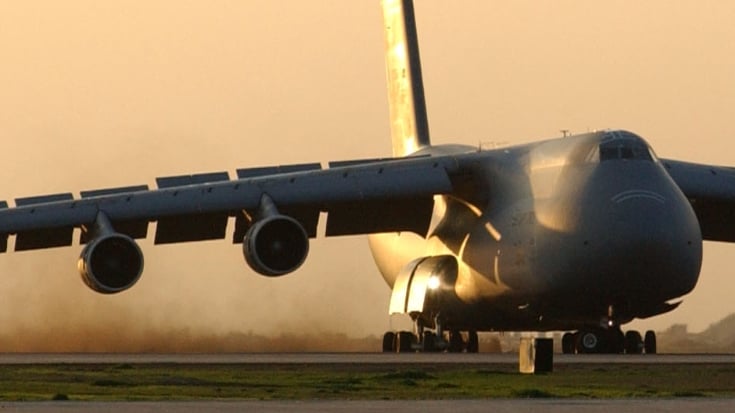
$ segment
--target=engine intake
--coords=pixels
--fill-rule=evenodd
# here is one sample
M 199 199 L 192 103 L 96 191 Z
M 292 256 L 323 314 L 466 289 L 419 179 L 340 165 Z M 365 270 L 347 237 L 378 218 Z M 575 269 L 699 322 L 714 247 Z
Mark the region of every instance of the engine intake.
M 113 294 L 126 290 L 134 285 L 142 274 L 144 260 L 142 252 L 136 242 L 126 235 L 118 233 L 109 233 L 92 240 L 83 250 L 78 261 L 78 267 L 84 283 L 94 291 L 105 294 Z
M 247 232 L 243 240 L 243 253 L 247 263 L 255 271 L 266 276 L 280 276 L 294 271 L 302 265 L 308 255 L 309 245 L 308 235 L 300 223 L 291 217 L 279 214 L 269 216 L 257 221 Z

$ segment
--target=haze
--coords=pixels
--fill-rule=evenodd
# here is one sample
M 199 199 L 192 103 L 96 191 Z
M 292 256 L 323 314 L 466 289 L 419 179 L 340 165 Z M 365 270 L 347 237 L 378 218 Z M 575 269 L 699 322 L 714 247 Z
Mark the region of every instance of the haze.
M 388 156 L 390 150 L 379 0 L 191 1 L 66 1 L 0 2 L 0 134 L 3 144 L 0 159 L 4 171 L 0 199 L 153 182 L 159 176 L 226 170 L 254 166 Z M 511 2 L 419 0 L 416 5 L 431 133 L 434 143 L 511 144 L 560 135 L 560 130 L 629 129 L 647 138 L 660 156 L 704 163 L 735 165 L 732 121 L 735 114 L 735 3 L 718 1 L 517 1 Z M 7 349 L 115 350 L 108 337 L 133 341 L 155 330 L 157 339 L 172 342 L 200 334 L 338 332 L 353 336 L 380 335 L 390 325 L 387 313 L 389 290 L 373 265 L 364 236 L 314 241 L 306 264 L 296 274 L 268 280 L 247 269 L 239 247 L 223 241 L 154 247 L 149 239 L 141 242 L 147 261 L 142 280 L 130 291 L 112 297 L 95 294 L 81 283 L 75 266 L 79 247 L 0 255 L 0 340 Z M 735 245 L 707 243 L 700 284 L 675 313 L 636 323 L 636 328 L 665 328 L 673 323 L 686 323 L 696 332 L 735 310 L 731 297 L 735 282 L 730 265 Z M 64 337 L 68 344 L 48 347 Z

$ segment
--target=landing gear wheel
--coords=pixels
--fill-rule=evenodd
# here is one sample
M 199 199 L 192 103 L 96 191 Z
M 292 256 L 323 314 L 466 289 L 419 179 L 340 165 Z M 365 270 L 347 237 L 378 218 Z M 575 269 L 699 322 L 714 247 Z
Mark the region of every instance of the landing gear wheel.
M 654 331 L 649 330 L 645 332 L 644 343 L 644 349 L 646 354 L 656 354 L 657 350 L 657 344 L 656 335 Z
M 626 354 L 642 354 L 643 350 L 643 342 L 639 331 L 631 330 L 625 333 L 625 350 Z
M 399 353 L 410 352 L 414 351 L 413 349 L 413 345 L 416 341 L 415 337 L 412 332 L 406 331 L 402 331 L 398 333 L 397 340 L 397 350 Z
M 624 334 L 620 328 L 609 329 L 609 342 L 608 349 L 611 354 L 623 354 L 625 350 L 625 338 Z
M 573 354 L 575 345 L 575 337 L 574 333 L 567 332 L 562 335 L 562 354 Z
M 458 331 L 451 331 L 449 335 L 449 341 L 448 352 L 455 353 L 462 352 L 464 346 L 464 342 L 461 333 Z
M 397 347 L 396 344 L 396 333 L 389 331 L 384 334 L 383 339 L 382 347 L 382 351 L 386 353 L 391 352 L 396 352 Z
M 605 344 L 602 335 L 600 331 L 586 330 L 578 332 L 577 346 L 576 346 L 579 353 L 591 354 L 594 353 L 603 353 L 605 350 Z
M 423 334 L 423 351 L 426 352 L 433 352 L 437 351 L 436 344 L 436 336 L 433 332 L 427 331 L 426 330 Z
M 469 331 L 468 334 L 467 348 L 466 349 L 467 353 L 478 353 L 479 349 L 479 342 L 478 335 L 476 331 Z

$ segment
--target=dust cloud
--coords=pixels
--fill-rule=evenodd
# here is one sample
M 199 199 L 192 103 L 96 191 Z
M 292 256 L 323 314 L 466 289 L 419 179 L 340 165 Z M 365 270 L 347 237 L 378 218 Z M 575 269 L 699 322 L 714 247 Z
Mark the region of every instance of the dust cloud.
M 155 186 L 154 177 L 226 170 L 234 177 L 236 168 L 384 156 L 389 152 L 378 4 L 313 3 L 135 1 L 117 4 L 75 0 L 62 5 L 52 1 L 0 6 L 0 51 L 5 59 L 0 71 L 0 135 L 4 144 L 0 162 L 7 173 L 0 189 L 2 198 L 140 184 Z M 240 248 L 227 240 L 155 247 L 150 239 L 141 241 L 146 263 L 141 281 L 130 290 L 113 296 L 99 295 L 84 287 L 75 269 L 80 246 L 40 251 L 0 255 L 0 351 L 253 351 L 259 349 L 314 349 L 359 348 L 349 340 L 381 334 L 387 326 L 388 289 L 372 264 L 364 237 L 313 241 L 308 262 L 296 273 L 272 280 L 257 275 L 246 266 Z M 324 49 L 335 38 L 345 46 L 357 44 L 376 45 L 371 52 L 355 54 L 353 48 Z M 357 16 L 370 22 L 364 31 Z M 340 121 L 358 114 L 360 120 Z
M 0 351 L 17 352 L 180 352 L 303 351 L 378 351 L 383 324 L 376 325 L 369 319 L 379 314 L 379 319 L 387 320 L 385 312 L 388 289 L 384 284 L 377 287 L 376 307 L 365 308 L 353 299 L 370 291 L 364 288 L 380 278 L 374 273 L 324 274 L 325 283 L 317 282 L 307 274 L 295 274 L 277 279 L 269 279 L 256 275 L 248 269 L 237 247 L 223 241 L 204 246 L 196 244 L 156 247 L 142 243 L 147 255 L 147 267 L 140 282 L 128 291 L 110 296 L 97 294 L 85 287 L 75 269 L 73 248 L 8 255 L 0 267 L 5 275 L 0 282 L 3 297 L 0 318 Z M 185 269 L 180 267 L 181 256 L 196 257 Z M 367 248 L 362 240 L 356 239 L 345 242 Z M 314 260 L 323 261 L 318 251 Z M 8 276 L 14 272 L 24 277 Z
M 245 333 L 233 332 L 226 334 L 208 333 L 200 330 L 180 329 L 142 329 L 127 322 L 121 322 L 117 325 L 89 326 L 76 324 L 69 327 L 49 327 L 42 330 L 31 328 L 27 330 L 21 329 L 12 334 L 0 335 L 0 347 L 4 352 L 35 353 L 89 352 L 98 353 L 208 353 L 279 352 L 375 352 L 381 350 L 381 338 L 373 336 L 358 338 L 335 332 L 303 334 L 288 333 L 266 336 L 249 332 Z
M 154 185 L 154 177 L 226 170 L 233 176 L 236 168 L 388 156 L 390 151 L 379 1 L 182 1 L 165 0 L 0 2 L 0 126 L 2 178 L 0 199 L 137 184 Z M 592 4 L 583 0 L 540 5 L 537 1 L 497 2 L 422 0 L 416 6 L 430 124 L 434 143 L 521 142 L 558 135 L 561 128 L 575 132 L 605 128 L 626 128 L 645 136 L 661 156 L 715 164 L 733 164 L 731 118 L 735 100 L 735 42 L 735 2 L 661 1 Z M 313 241 L 308 262 L 298 272 L 276 279 L 261 278 L 246 267 L 238 246 L 222 241 L 155 247 L 149 239 L 141 242 L 147 264 L 142 278 L 133 289 L 111 297 L 95 294 L 82 284 L 74 266 L 80 247 L 0 255 L 0 351 L 225 351 L 262 336 L 315 348 L 321 336 L 331 343 L 380 335 L 391 326 L 387 314 L 389 291 L 373 264 L 363 236 Z M 685 322 L 694 332 L 732 312 L 730 261 L 733 245 L 707 244 L 701 283 L 678 310 L 635 326 L 641 330 Z

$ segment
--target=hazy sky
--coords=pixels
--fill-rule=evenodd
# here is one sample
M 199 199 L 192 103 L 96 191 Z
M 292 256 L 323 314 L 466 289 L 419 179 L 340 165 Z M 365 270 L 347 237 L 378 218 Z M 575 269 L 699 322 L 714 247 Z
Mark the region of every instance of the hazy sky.
M 0 198 L 6 198 L 153 182 L 156 176 L 235 169 L 241 167 L 384 156 L 390 155 L 381 16 L 378 0 L 182 1 L 48 1 L 0 2 L 0 134 L 3 144 L 0 161 L 5 172 Z M 705 163 L 735 165 L 732 122 L 735 117 L 735 1 L 515 1 L 511 2 L 418 0 L 416 7 L 431 131 L 434 143 L 522 142 L 558 135 L 561 128 L 576 132 L 607 128 L 626 128 L 646 137 L 660 156 Z M 387 313 L 389 291 L 373 265 L 364 237 L 313 241 L 309 260 L 299 272 L 277 279 L 262 278 L 246 267 L 239 248 L 224 241 L 156 247 L 148 240 L 141 243 L 147 258 L 143 278 L 132 290 L 112 297 L 94 294 L 81 283 L 75 267 L 79 247 L 0 256 L 0 335 L 42 336 L 58 327 L 86 326 L 74 340 L 94 342 L 106 324 L 118 326 L 125 332 L 173 329 L 219 333 L 329 330 L 355 335 L 380 334 L 390 325 Z M 735 310 L 731 297 L 735 284 L 731 263 L 735 245 L 707 244 L 699 286 L 674 313 L 637 324 L 638 328 L 663 328 L 673 323 L 687 323 L 695 332 Z

